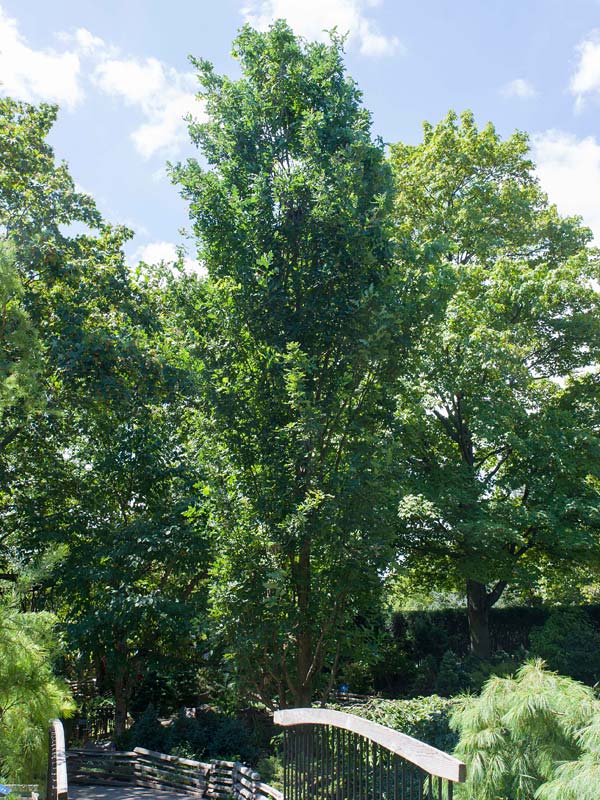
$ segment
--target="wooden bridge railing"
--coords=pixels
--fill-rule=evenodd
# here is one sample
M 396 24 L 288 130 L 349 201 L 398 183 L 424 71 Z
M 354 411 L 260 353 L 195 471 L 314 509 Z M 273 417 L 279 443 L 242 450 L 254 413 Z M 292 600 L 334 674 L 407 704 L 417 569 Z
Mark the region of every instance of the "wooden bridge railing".
M 48 800 L 68 800 L 68 791 L 67 768 L 65 741 L 63 725 L 59 720 L 56 719 L 51 721 L 49 733 L 49 752 L 47 782 L 47 796 Z
M 453 757 L 409 736 L 352 714 L 317 708 L 283 710 L 275 713 L 274 722 L 284 727 L 284 800 L 452 800 L 454 784 L 464 782 L 466 775 L 466 765 Z
M 259 773 L 240 763 L 220 760 L 202 762 L 138 748 L 130 752 L 79 750 L 65 751 L 63 727 L 58 720 L 53 720 L 50 731 L 50 752 L 48 776 L 48 800 L 68 800 L 67 762 L 72 783 L 90 784 L 130 784 L 159 789 L 172 789 L 183 795 L 222 800 L 232 797 L 236 800 L 452 800 L 454 784 L 465 782 L 466 766 L 454 757 L 402 733 L 349 713 L 316 708 L 275 711 L 275 723 L 284 727 L 284 793 L 260 781 Z
M 203 762 L 165 754 L 141 748 L 136 748 L 130 752 L 78 750 L 71 750 L 67 753 L 71 783 L 93 785 L 109 785 L 128 784 L 163 790 L 171 789 L 182 795 L 219 800 L 232 797 L 236 800 L 283 800 L 282 793 L 270 786 L 261 782 L 259 773 L 240 763 L 222 760 Z

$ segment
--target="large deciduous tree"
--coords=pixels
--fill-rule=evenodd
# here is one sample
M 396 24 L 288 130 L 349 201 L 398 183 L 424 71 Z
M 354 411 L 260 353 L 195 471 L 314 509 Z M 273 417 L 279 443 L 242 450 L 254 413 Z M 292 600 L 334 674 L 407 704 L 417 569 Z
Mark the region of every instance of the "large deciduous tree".
M 172 278 L 145 265 L 134 273 L 126 263 L 122 246 L 131 232 L 105 224 L 91 198 L 77 191 L 65 164 L 57 164 L 47 138 L 57 110 L 1 99 L 0 104 L 0 139 L 3 149 L 0 176 L 0 233 L 6 241 L 0 253 L 11 252 L 0 264 L 10 281 L 0 298 L 12 327 L 6 327 L 0 344 L 4 349 L 8 388 L 14 387 L 12 400 L 3 407 L 4 445 L 1 449 L 0 541 L 12 576 L 54 551 L 54 572 L 43 582 L 50 585 L 49 602 L 68 624 L 70 639 L 83 667 L 94 665 L 102 688 L 114 692 L 117 706 L 117 727 L 122 729 L 136 678 L 185 651 L 193 653 L 204 605 L 205 588 L 202 582 L 208 558 L 205 541 L 184 513 L 194 499 L 200 459 L 188 453 L 186 422 L 191 376 L 179 354 L 178 333 L 168 319 L 165 286 Z M 42 399 L 34 406 L 23 401 L 26 375 Z M 12 333 L 19 332 L 20 351 Z
M 399 507 L 404 549 L 410 563 L 432 584 L 449 585 L 466 593 L 473 652 L 483 657 L 490 654 L 488 612 L 508 585 L 524 587 L 536 583 L 545 568 L 569 569 L 570 564 L 597 557 L 600 498 L 597 467 L 600 451 L 598 358 L 600 342 L 599 266 L 597 252 L 588 246 L 590 235 L 577 218 L 561 218 L 547 200 L 536 179 L 525 136 L 517 133 L 504 142 L 490 125 L 478 131 L 471 115 L 450 115 L 436 127 L 427 125 L 422 145 L 392 147 L 391 161 L 398 187 L 395 214 L 399 254 L 406 264 L 405 283 L 421 295 L 420 335 L 411 352 L 401 386 L 398 414 L 399 463 L 402 500 Z
M 264 34 L 245 27 L 233 45 L 243 76 L 237 81 L 216 74 L 209 62 L 195 61 L 210 121 L 190 124 L 191 138 L 202 149 L 208 168 L 193 159 L 173 172 L 189 205 L 200 256 L 209 276 L 183 300 L 202 370 L 203 414 L 199 424 L 212 446 L 213 475 L 204 488 L 212 507 L 217 555 L 211 601 L 216 625 L 244 688 L 270 703 L 308 704 L 326 673 L 333 680 L 338 659 L 344 654 L 379 583 L 378 570 L 387 561 L 388 531 L 384 511 L 384 472 L 391 408 L 382 382 L 390 346 L 391 315 L 383 314 L 392 260 L 387 226 L 392 186 L 382 144 L 371 138 L 369 113 L 362 107 L 360 91 L 345 72 L 340 41 L 317 45 L 299 39 L 280 21 Z

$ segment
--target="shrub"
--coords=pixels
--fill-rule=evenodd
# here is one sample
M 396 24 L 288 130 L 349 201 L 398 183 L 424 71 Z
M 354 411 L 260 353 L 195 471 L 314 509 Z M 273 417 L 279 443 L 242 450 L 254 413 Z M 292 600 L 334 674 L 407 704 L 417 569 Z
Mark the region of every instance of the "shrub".
M 119 736 L 116 741 L 116 745 L 119 750 L 131 750 L 137 747 L 142 747 L 164 753 L 168 734 L 167 729 L 160 723 L 156 709 L 151 703 L 143 713 L 134 723 L 130 729 Z
M 444 697 L 450 697 L 457 694 L 466 686 L 467 680 L 467 676 L 462 662 L 453 651 L 447 649 L 442 658 L 436 680 L 435 687 L 436 693 Z
M 215 726 L 214 734 L 209 752 L 211 757 L 233 760 L 239 760 L 243 762 L 255 763 L 259 755 L 258 749 L 247 728 L 238 718 L 222 715 Z
M 201 724 L 195 717 L 188 717 L 183 708 L 169 726 L 166 745 L 168 753 L 196 759 L 201 759 L 206 756 L 209 749 L 209 740 L 211 736 L 211 724 Z
M 260 759 L 257 765 L 257 770 L 261 776 L 261 780 L 279 790 L 283 790 L 283 763 L 280 757 L 273 755 Z
M 580 780 L 586 757 L 585 737 L 591 723 L 600 724 L 600 705 L 591 688 L 547 670 L 543 661 L 538 660 L 525 664 L 514 678 L 492 677 L 485 685 L 480 697 L 465 697 L 460 700 L 452 715 L 452 726 L 461 736 L 455 755 L 466 761 L 468 779 L 460 795 L 471 800 L 498 800 L 505 797 L 514 800 L 532 800 L 539 796 L 547 800 L 597 797 L 597 779 L 587 794 L 560 794 L 557 785 L 582 788 Z M 588 751 L 588 768 L 593 761 L 594 754 Z M 560 765 L 569 761 L 569 769 Z
M 543 658 L 553 670 L 589 684 L 595 684 L 600 676 L 600 635 L 584 611 L 576 608 L 554 610 L 542 627 L 533 631 L 530 636 L 533 653 Z
M 121 749 L 132 749 L 139 746 L 170 754 L 179 755 L 196 759 L 224 759 L 255 763 L 260 754 L 260 747 L 255 734 L 245 722 L 235 717 L 210 710 L 198 712 L 196 717 L 187 717 L 183 709 L 167 726 L 161 725 L 154 707 L 150 705 L 128 732 L 118 739 L 117 746 Z
M 483 686 L 488 679 L 494 676 L 504 677 L 514 673 L 524 662 L 528 657 L 528 653 L 521 648 L 513 655 L 500 651 L 496 652 L 490 660 L 483 660 L 473 656 L 469 656 L 462 660 L 461 665 L 465 675 L 465 680 L 462 688 L 474 692 L 480 692 Z
M 493 608 L 490 613 L 490 626 L 493 654 L 489 662 L 476 659 L 470 655 L 466 610 L 455 608 L 396 612 L 391 616 L 387 638 L 383 637 L 378 660 L 371 668 L 373 689 L 377 692 L 406 696 L 425 695 L 434 693 L 451 695 L 457 690 L 471 689 L 477 692 L 491 675 L 511 673 L 532 653 L 546 659 L 550 666 L 561 673 L 593 685 L 600 678 L 600 605 L 588 605 L 557 610 L 546 607 L 515 607 Z M 362 680 L 365 685 L 370 681 L 366 674 Z
M 433 695 L 432 696 L 401 700 L 374 699 L 364 704 L 353 706 L 341 706 L 333 705 L 328 707 L 358 715 L 409 735 L 447 752 L 452 751 L 458 739 L 449 726 L 449 716 L 454 700 Z

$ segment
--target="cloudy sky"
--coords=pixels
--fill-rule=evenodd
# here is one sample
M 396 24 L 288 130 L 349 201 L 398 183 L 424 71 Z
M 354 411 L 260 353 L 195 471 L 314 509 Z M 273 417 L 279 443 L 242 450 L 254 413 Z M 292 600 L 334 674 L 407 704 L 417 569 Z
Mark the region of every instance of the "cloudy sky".
M 0 92 L 32 102 L 51 101 L 61 105 L 60 118 L 51 139 L 58 156 L 67 160 L 78 186 L 92 194 L 108 220 L 129 225 L 137 232 L 128 253 L 131 260 L 171 258 L 187 223 L 186 207 L 165 175 L 165 163 L 193 154 L 182 118 L 189 111 L 200 117 L 203 110 L 194 96 L 196 83 L 186 57 L 190 54 L 209 58 L 221 72 L 238 73 L 230 54 L 231 39 L 244 21 L 264 29 L 274 18 L 285 17 L 299 34 L 319 39 L 331 27 L 349 33 L 347 67 L 364 91 L 366 105 L 374 113 L 374 131 L 388 141 L 418 142 L 422 120 L 437 121 L 450 109 L 472 109 L 481 125 L 490 119 L 504 136 L 517 128 L 529 132 L 541 180 L 550 197 L 564 213 L 580 213 L 600 241 L 600 0 L 168 0 L 0 0 Z

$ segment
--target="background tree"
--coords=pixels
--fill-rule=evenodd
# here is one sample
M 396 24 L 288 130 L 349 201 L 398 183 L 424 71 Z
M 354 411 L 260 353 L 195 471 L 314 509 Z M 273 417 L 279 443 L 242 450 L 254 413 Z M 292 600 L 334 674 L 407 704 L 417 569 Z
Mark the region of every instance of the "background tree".
M 101 687 L 113 692 L 117 701 L 117 728 L 122 727 L 135 683 L 176 653 L 193 653 L 200 636 L 208 548 L 196 522 L 189 522 L 184 512 L 196 499 L 197 465 L 202 462 L 185 432 L 192 378 L 179 352 L 179 333 L 169 321 L 165 285 L 176 278 L 145 265 L 134 274 L 125 261 L 122 246 L 131 232 L 105 224 L 90 198 L 76 191 L 65 164 L 57 164 L 46 140 L 57 110 L 46 106 L 38 108 L 6 99 L 0 101 L 0 131 L 6 166 L 0 179 L 0 226 L 14 254 L 13 268 L 21 291 L 20 303 L 29 325 L 37 331 L 42 357 L 37 373 L 44 406 L 33 418 L 14 403 L 6 427 L 10 440 L 0 454 L 3 477 L 2 533 L 14 574 L 53 552 L 54 569 L 39 584 L 35 602 L 54 609 L 67 622 L 72 648 L 80 654 L 79 669 L 94 665 Z
M 194 159 L 173 171 L 188 202 L 201 258 L 209 277 L 181 299 L 201 368 L 203 411 L 197 426 L 211 446 L 212 473 L 204 489 L 211 507 L 216 553 L 211 592 L 216 629 L 245 689 L 271 703 L 307 705 L 326 672 L 333 682 L 337 663 L 360 628 L 359 618 L 379 587 L 378 570 L 388 561 L 388 530 L 383 511 L 383 480 L 391 404 L 386 405 L 384 377 L 392 318 L 382 313 L 392 259 L 386 226 L 392 189 L 381 143 L 371 140 L 369 114 L 360 105 L 360 92 L 344 71 L 341 42 L 334 38 L 329 45 L 304 43 L 281 21 L 264 34 L 245 27 L 235 41 L 233 53 L 240 63 L 243 77 L 236 81 L 217 75 L 206 61 L 195 61 L 210 122 L 189 127 L 208 164 L 205 170 Z
M 0 420 L 6 412 L 21 404 L 25 413 L 39 407 L 41 400 L 41 389 L 39 379 L 42 363 L 42 350 L 38 335 L 23 305 L 23 286 L 16 268 L 14 249 L 6 242 L 0 241 L 0 363 L 1 367 L 0 392 Z M 5 437 L 5 444 L 9 444 Z
M 535 582 L 550 565 L 562 569 L 598 555 L 599 488 L 596 467 L 599 454 L 598 383 L 597 365 L 600 340 L 600 300 L 595 286 L 599 276 L 597 252 L 586 246 L 591 234 L 576 219 L 560 218 L 536 181 L 525 135 L 517 134 L 503 142 L 490 125 L 478 131 L 470 114 L 450 115 L 436 127 L 426 126 L 422 145 L 392 147 L 391 160 L 398 188 L 395 210 L 398 249 L 406 265 L 403 285 L 419 308 L 420 334 L 410 352 L 399 390 L 398 420 L 401 547 L 429 584 L 466 591 L 473 652 L 486 658 L 490 650 L 488 612 L 509 584 L 523 587 Z
M 37 333 L 23 304 L 23 286 L 15 264 L 14 248 L 9 243 L 0 241 L 0 420 L 3 424 L 3 434 L 0 440 L 0 453 L 10 445 L 16 431 L 7 420 L 13 419 L 29 420 L 43 405 L 44 399 L 40 375 L 43 363 L 43 350 Z M 5 580 L 16 581 L 16 575 L 7 559 L 8 554 L 6 544 L 10 532 L 0 529 L 0 577 Z M 0 484 L 0 507 L 3 503 L 5 490 Z
M 65 164 L 57 165 L 46 138 L 56 117 L 56 107 L 42 105 L 38 108 L 6 98 L 0 98 L 0 140 L 2 144 L 2 170 L 0 174 L 0 229 L 4 256 L 5 288 L 14 323 L 18 303 L 21 337 L 27 328 L 35 370 L 31 370 L 31 359 L 18 361 L 30 377 L 35 372 L 36 385 L 21 391 L 19 399 L 3 409 L 0 460 L 2 539 L 5 560 L 9 556 L 17 524 L 14 492 L 35 492 L 39 483 L 26 488 L 21 469 L 30 463 L 33 449 L 42 454 L 51 426 L 60 425 L 69 405 L 99 395 L 111 385 L 106 378 L 113 349 L 110 344 L 117 341 L 113 311 L 128 295 L 128 273 L 120 246 L 129 234 L 125 229 L 113 229 L 104 224 L 91 198 L 76 191 Z M 13 385 L 17 374 L 14 363 L 7 366 Z M 82 232 L 72 235 L 73 226 L 78 226 Z M 43 410 L 43 414 L 31 414 L 32 409 Z M 134 297 L 128 297 L 134 309 Z

